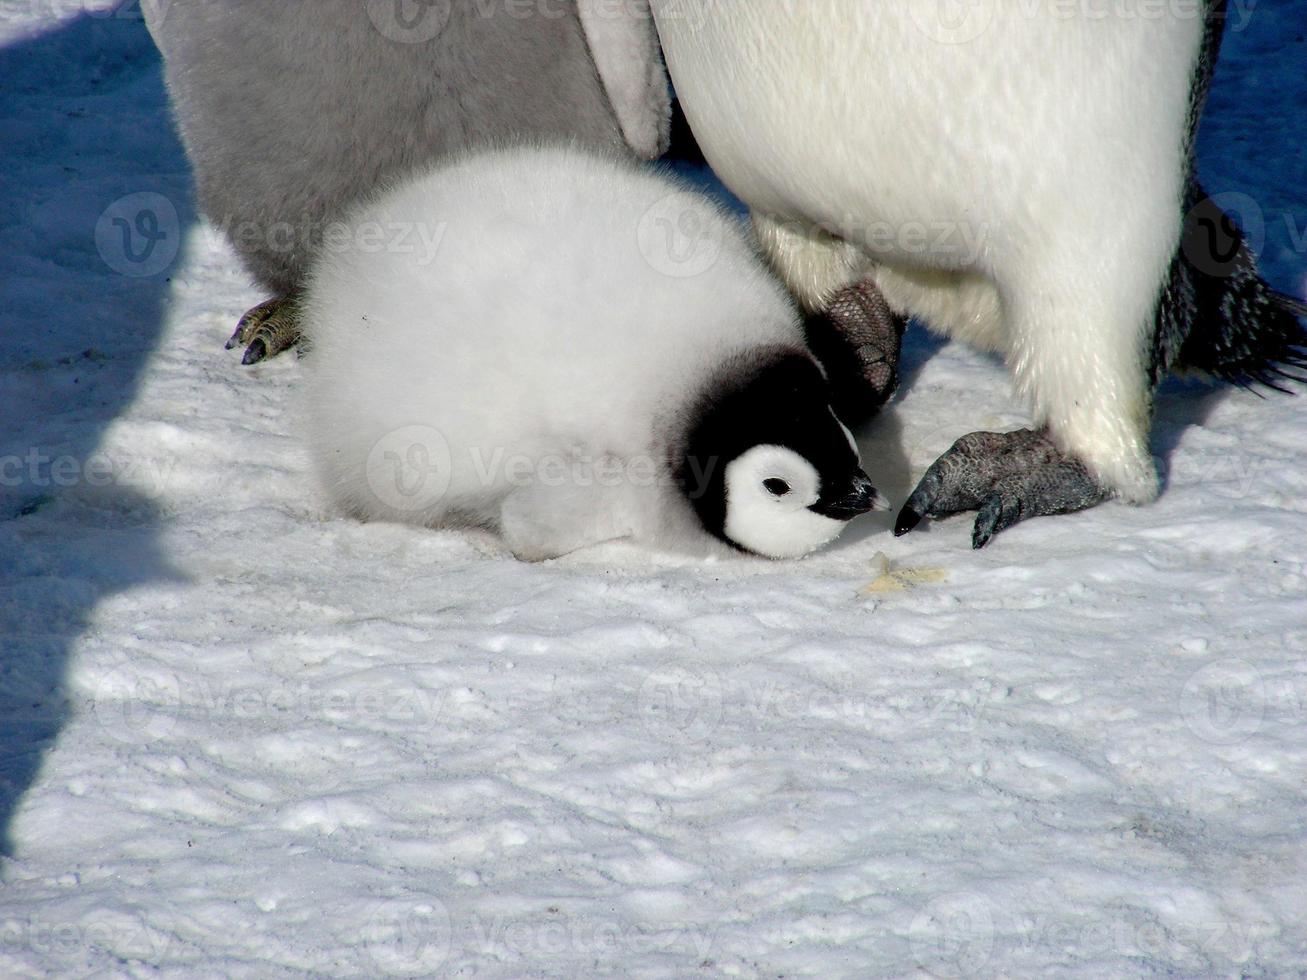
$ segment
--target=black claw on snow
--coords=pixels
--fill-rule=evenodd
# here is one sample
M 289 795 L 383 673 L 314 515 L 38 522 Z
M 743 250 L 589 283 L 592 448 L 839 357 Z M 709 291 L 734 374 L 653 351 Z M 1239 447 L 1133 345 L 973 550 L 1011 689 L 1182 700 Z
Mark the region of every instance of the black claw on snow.
M 242 364 L 246 366 L 252 365 L 264 360 L 267 355 L 267 348 L 265 342 L 261 339 L 256 339 L 251 342 L 242 359 Z
M 895 522 L 893 534 L 897 537 L 904 536 L 918 526 L 922 519 L 922 515 L 906 504 L 900 511 Z

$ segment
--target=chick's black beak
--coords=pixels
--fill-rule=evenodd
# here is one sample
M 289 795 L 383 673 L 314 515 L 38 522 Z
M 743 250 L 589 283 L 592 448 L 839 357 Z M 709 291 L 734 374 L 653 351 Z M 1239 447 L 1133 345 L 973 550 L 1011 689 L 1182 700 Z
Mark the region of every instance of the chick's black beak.
M 849 481 L 838 488 L 845 491 L 838 496 L 829 497 L 825 495 L 809 508 L 815 512 L 833 519 L 846 521 L 884 505 L 867 475 L 858 469 Z

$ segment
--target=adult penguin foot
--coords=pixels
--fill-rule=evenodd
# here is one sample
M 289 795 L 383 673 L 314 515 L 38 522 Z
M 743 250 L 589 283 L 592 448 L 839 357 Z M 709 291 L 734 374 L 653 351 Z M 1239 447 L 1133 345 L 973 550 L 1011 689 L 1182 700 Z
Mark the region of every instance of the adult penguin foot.
M 1112 494 L 1097 483 L 1080 461 L 1058 449 L 1043 431 L 1021 430 L 1006 433 L 974 432 L 959 439 L 928 470 L 898 515 L 894 530 L 897 537 L 911 531 L 924 517 L 937 518 L 965 511 L 978 510 L 972 537 L 973 548 L 981 548 L 1000 532 L 1027 518 L 1080 511 L 1107 500 Z

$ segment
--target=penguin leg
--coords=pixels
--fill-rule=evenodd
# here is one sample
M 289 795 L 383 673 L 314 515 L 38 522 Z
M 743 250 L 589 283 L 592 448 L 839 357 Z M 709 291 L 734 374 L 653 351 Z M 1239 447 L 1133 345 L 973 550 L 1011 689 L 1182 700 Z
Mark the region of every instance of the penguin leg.
M 301 295 L 298 291 L 269 299 L 250 310 L 239 320 L 236 330 L 225 346 L 229 350 L 241 345 L 246 347 L 242 361 L 243 365 L 251 365 L 278 354 L 297 344 L 301 337 L 300 327 Z
M 1068 513 L 1094 506 L 1112 495 L 1090 475 L 1082 462 L 1058 449 L 1043 431 L 1021 430 L 1006 433 L 974 432 L 960 439 L 930 467 L 900 512 L 893 531 L 897 537 L 909 532 L 925 517 L 938 518 L 965 511 L 978 510 L 972 537 L 973 548 L 982 548 L 997 533 L 1029 517 Z
M 990 278 L 973 271 L 915 268 L 882 263 L 876 270 L 876 284 L 892 309 L 909 312 L 916 321 L 935 332 L 988 351 L 1002 351 L 1006 345 L 1006 329 L 997 288 Z
M 839 291 L 868 277 L 874 269 L 873 263 L 861 250 L 815 225 L 801 220 L 784 218 L 753 210 L 751 218 L 760 247 L 771 266 L 798 300 L 806 313 L 822 310 Z
M 901 340 L 908 320 L 891 306 L 875 282 L 876 265 L 860 250 L 814 225 L 795 220 L 785 220 L 755 210 L 751 215 L 758 240 L 771 265 L 800 302 L 807 316 L 805 327 L 809 346 L 826 371 L 832 387 L 835 410 L 842 420 L 851 425 L 866 421 L 890 398 L 897 387 Z
M 896 520 L 896 534 L 906 533 L 924 517 L 979 509 L 973 532 L 973 547 L 982 547 L 998 532 L 1028 517 L 1075 512 L 1116 496 L 1132 504 L 1154 499 L 1159 483 L 1148 445 L 1153 389 L 1149 361 L 1162 279 L 1179 235 L 1149 211 L 1146 200 L 1133 212 L 1129 202 L 1105 213 L 1115 217 L 1114 238 L 1097 235 L 1092 214 L 1040 232 L 1047 248 L 1023 267 L 1015 260 L 994 275 L 1006 321 L 1005 352 L 1018 393 L 1030 399 L 1037 428 L 1013 433 L 973 433 L 958 441 L 925 475 Z M 1111 248 L 1093 248 L 1104 240 L 1113 242 Z

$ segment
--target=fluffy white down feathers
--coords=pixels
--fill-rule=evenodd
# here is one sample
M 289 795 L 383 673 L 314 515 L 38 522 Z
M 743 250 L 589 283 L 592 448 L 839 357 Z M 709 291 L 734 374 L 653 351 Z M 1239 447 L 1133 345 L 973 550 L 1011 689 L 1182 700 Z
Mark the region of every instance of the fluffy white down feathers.
M 713 548 L 667 471 L 691 399 L 725 360 L 761 345 L 803 346 L 802 328 L 792 301 L 762 267 L 740 222 L 697 193 L 635 165 L 571 148 L 525 147 L 472 154 L 400 184 L 357 209 L 316 265 L 307 290 L 304 425 L 317 472 L 333 503 L 355 516 L 426 524 L 498 527 L 517 555 L 539 559 L 618 536 Z

